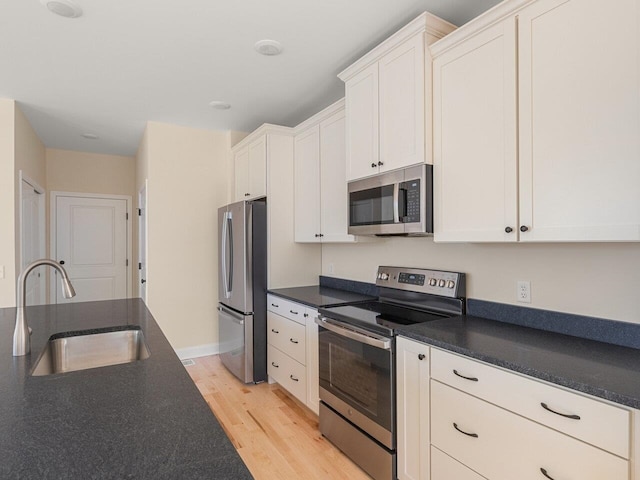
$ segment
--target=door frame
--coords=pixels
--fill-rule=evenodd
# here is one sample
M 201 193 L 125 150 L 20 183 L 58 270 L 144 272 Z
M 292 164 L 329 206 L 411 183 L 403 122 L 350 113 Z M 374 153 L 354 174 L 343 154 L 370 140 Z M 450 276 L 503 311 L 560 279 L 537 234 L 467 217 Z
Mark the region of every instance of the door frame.
M 55 257 L 57 232 L 57 224 L 56 211 L 57 197 L 75 197 L 101 199 L 116 200 L 125 200 L 127 217 L 126 224 L 126 238 L 127 244 L 126 248 L 127 254 L 126 277 L 127 287 L 127 298 L 132 298 L 132 267 L 133 263 L 132 250 L 132 230 L 131 226 L 132 218 L 132 197 L 128 195 L 120 195 L 55 191 L 54 191 L 50 191 L 50 255 L 53 260 L 58 261 Z M 49 291 L 51 296 L 52 302 L 55 298 L 57 286 L 54 275 L 55 270 L 51 269 L 52 271 Z
M 142 262 L 143 257 L 145 262 L 144 269 L 147 278 L 145 279 L 148 283 L 148 219 L 147 215 L 148 205 L 148 180 L 145 179 L 144 183 L 138 194 L 138 205 L 139 209 L 138 214 L 138 262 Z M 138 290 L 140 298 L 147 304 L 147 287 L 142 285 L 142 269 L 138 268 Z M 143 230 L 144 232 L 144 242 L 141 242 Z M 142 294 L 143 290 L 145 294 Z
M 18 275 L 22 270 L 24 261 L 23 242 L 23 228 L 24 224 L 23 199 L 23 182 L 28 183 L 38 194 L 42 196 L 39 202 L 38 211 L 41 226 L 38 244 L 42 254 L 41 258 L 46 258 L 47 254 L 46 249 L 46 190 L 30 177 L 25 174 L 23 170 L 19 170 L 19 196 L 20 200 L 19 215 L 19 237 L 20 241 L 19 248 L 19 266 Z M 41 304 L 46 304 L 48 301 L 48 291 L 46 283 L 47 275 L 41 275 L 40 279 L 41 297 Z

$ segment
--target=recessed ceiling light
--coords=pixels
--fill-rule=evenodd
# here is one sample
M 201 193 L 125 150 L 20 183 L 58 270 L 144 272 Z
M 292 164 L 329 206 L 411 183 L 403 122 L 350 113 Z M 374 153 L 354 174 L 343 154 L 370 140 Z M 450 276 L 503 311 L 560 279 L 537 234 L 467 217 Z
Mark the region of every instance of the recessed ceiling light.
M 98 135 L 91 133 L 85 133 L 81 135 L 86 139 L 92 140 L 96 140 L 100 137 Z
M 227 110 L 231 108 L 231 104 L 221 101 L 213 101 L 209 103 L 209 106 L 215 109 L 222 110 Z
M 43 5 L 47 7 L 49 11 L 60 16 L 68 18 L 76 18 L 82 15 L 82 8 L 70 0 L 40 0 Z
M 267 39 L 256 42 L 254 49 L 259 53 L 263 55 L 270 56 L 278 55 L 282 52 L 283 48 L 281 44 L 274 40 L 270 40 Z

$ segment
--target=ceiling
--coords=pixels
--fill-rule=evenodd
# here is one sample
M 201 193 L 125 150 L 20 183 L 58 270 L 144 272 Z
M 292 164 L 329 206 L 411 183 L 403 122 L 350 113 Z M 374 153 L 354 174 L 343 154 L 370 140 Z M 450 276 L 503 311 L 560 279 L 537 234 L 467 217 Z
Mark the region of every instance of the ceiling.
M 3 12 L 0 18 L 0 97 L 16 99 L 46 147 L 111 154 L 134 155 L 147 121 L 157 121 L 206 129 L 251 131 L 264 122 L 294 126 L 344 95 L 344 87 L 336 74 L 425 10 L 459 26 L 496 4 L 500 0 L 230 0 L 74 0 L 83 8 L 83 16 L 73 19 L 53 15 L 37 0 L 3 0 Z M 275 39 L 283 44 L 283 54 L 267 58 L 256 53 L 252 46 L 260 39 Z M 215 99 L 232 104 L 231 110 L 213 110 L 208 104 Z M 83 133 L 97 134 L 98 140 L 83 139 Z

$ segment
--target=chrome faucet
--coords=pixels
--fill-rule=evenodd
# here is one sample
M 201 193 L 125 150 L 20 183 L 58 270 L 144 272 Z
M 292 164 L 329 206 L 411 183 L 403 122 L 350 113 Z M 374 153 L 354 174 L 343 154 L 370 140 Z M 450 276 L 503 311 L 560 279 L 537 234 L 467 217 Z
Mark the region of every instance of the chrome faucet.
M 31 349 L 30 340 L 31 329 L 28 327 L 25 314 L 26 294 L 26 281 L 27 277 L 32 270 L 43 265 L 48 265 L 54 268 L 61 274 L 62 288 L 62 293 L 65 298 L 71 298 L 76 295 L 75 291 L 64 268 L 58 263 L 52 260 L 46 259 L 41 259 L 34 262 L 25 267 L 18 278 L 17 285 L 17 302 L 16 321 L 13 340 L 13 356 L 23 356 L 29 353 Z

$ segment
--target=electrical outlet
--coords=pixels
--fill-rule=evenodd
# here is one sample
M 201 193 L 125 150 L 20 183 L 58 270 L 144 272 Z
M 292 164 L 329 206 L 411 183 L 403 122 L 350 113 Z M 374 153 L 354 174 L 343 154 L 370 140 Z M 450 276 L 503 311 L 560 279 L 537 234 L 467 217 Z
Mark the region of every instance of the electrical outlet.
M 517 301 L 523 303 L 531 303 L 531 285 L 530 281 L 517 281 Z

